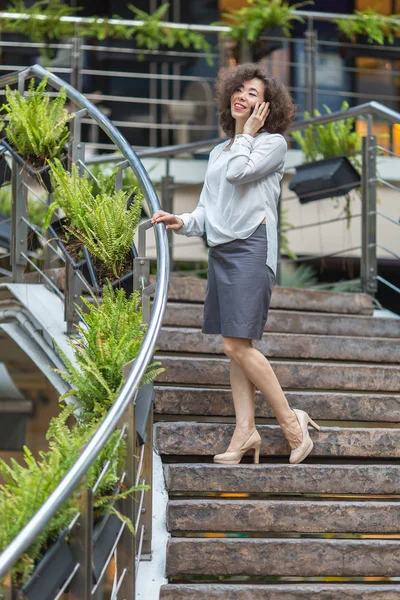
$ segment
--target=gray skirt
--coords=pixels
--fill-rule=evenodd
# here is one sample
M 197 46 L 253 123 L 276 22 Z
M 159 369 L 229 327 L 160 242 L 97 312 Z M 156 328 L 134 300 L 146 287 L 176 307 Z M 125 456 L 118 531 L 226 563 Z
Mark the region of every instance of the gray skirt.
M 266 265 L 267 251 L 266 226 L 262 223 L 248 239 L 238 239 L 209 248 L 208 278 L 204 310 L 202 332 L 208 334 L 221 334 L 226 337 L 234 337 L 261 340 L 267 319 L 272 290 L 275 280 L 274 272 Z

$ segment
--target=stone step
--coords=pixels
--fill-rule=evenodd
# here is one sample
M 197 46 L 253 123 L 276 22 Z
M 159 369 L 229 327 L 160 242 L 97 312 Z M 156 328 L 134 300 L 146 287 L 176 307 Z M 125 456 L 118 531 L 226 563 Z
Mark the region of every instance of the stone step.
M 366 294 L 358 293 L 334 292 L 296 288 L 286 288 L 275 286 L 271 298 L 271 308 L 276 308 L 288 310 L 323 312 L 346 314 L 365 314 L 369 315 L 373 313 L 373 306 L 372 297 Z M 170 277 L 168 296 L 169 300 L 175 300 L 183 302 L 204 302 L 207 280 L 190 277 Z
M 166 571 L 167 577 L 177 577 L 201 575 L 216 576 L 228 575 L 310 577 L 328 576 L 333 577 L 359 576 L 378 577 L 398 576 L 400 560 L 400 540 L 300 539 L 265 539 L 171 538 L 168 544 Z
M 334 457 L 341 458 L 345 457 L 372 458 L 400 458 L 400 428 L 368 428 L 324 427 L 319 432 L 310 430 L 310 435 L 314 442 L 314 447 L 309 457 Z M 155 442 L 160 454 L 173 455 L 193 455 L 212 456 L 226 451 L 233 433 L 234 425 L 215 423 L 174 422 L 160 422 L 155 425 Z M 257 427 L 262 439 L 261 452 L 262 456 L 288 456 L 291 450 L 278 425 L 261 425 Z
M 379 394 L 306 391 L 302 392 L 286 391 L 285 394 L 291 407 L 305 410 L 316 419 L 383 422 L 398 422 L 400 411 L 400 394 Z M 155 413 L 162 414 L 212 416 L 234 416 L 234 409 L 231 389 L 224 389 L 196 388 L 172 386 L 155 386 Z M 260 418 L 270 418 L 274 417 L 273 411 L 264 396 L 257 390 L 256 395 L 256 416 Z
M 169 501 L 167 509 L 167 527 L 170 532 L 256 532 L 279 533 L 314 533 L 391 534 L 400 533 L 400 501 L 384 502 L 360 501 L 292 500 L 214 499 L 178 499 Z
M 318 464 L 302 463 L 298 465 L 284 464 L 239 464 L 234 467 L 225 465 L 193 463 L 164 464 L 164 474 L 167 488 L 170 494 L 177 493 L 201 494 L 210 492 L 215 493 L 233 493 L 288 495 L 315 494 L 344 495 L 400 495 L 400 462 L 396 464 Z
M 286 310 L 270 309 L 265 331 L 269 332 L 343 336 L 349 335 L 367 337 L 400 338 L 400 319 L 366 316 L 292 311 Z M 165 326 L 193 327 L 201 328 L 203 315 L 203 304 L 188 304 L 169 301 L 163 321 Z
M 220 584 L 169 584 L 161 586 L 160 595 L 160 600 L 400 600 L 400 586 L 392 583 L 384 584 L 321 583 L 277 584 L 264 585 L 260 584 Z
M 389 339 L 379 338 L 281 333 L 266 333 L 261 341 L 257 341 L 254 345 L 268 358 L 290 358 L 294 359 L 355 361 L 375 363 L 400 363 L 400 339 Z M 200 329 L 188 328 L 165 327 L 160 331 L 157 341 L 158 351 L 168 352 L 212 354 L 224 355 L 222 335 L 215 335 L 203 334 Z
M 271 365 L 283 388 L 307 390 L 306 389 L 330 390 L 373 391 L 379 392 L 394 391 L 400 391 L 400 366 L 386 365 L 367 365 L 355 363 L 292 361 L 285 361 L 271 360 Z M 166 370 L 157 377 L 157 382 L 168 383 L 204 385 L 229 385 L 229 360 L 225 358 L 176 357 L 159 355 L 156 359 L 161 360 Z

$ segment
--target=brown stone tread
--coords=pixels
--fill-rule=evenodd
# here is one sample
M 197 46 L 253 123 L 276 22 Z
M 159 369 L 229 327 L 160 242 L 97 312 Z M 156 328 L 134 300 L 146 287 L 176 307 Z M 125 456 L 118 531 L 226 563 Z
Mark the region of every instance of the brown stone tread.
M 215 464 L 185 463 L 164 465 L 164 472 L 167 488 L 170 494 L 175 492 L 200 494 L 205 492 L 222 493 L 275 494 L 286 494 L 295 495 L 299 494 L 366 495 L 400 495 L 400 461 L 398 465 L 378 464 L 363 465 L 357 464 L 334 465 L 302 463 L 298 465 L 262 464 L 258 465 L 242 464 L 233 467 Z
M 377 363 L 400 363 L 400 338 L 391 339 L 364 337 L 278 333 L 267 333 L 260 342 L 255 342 L 255 346 L 268 358 L 280 358 L 330 360 Z M 191 353 L 224 355 L 223 343 L 221 335 L 203 334 L 200 329 L 188 328 L 165 327 L 160 331 L 157 341 L 157 346 L 160 352 L 168 352 Z
M 291 406 L 307 411 L 315 419 L 353 421 L 400 422 L 400 394 L 390 393 L 385 394 L 341 392 L 323 392 L 306 390 L 308 391 L 286 391 L 285 394 Z M 155 413 L 162 414 L 212 416 L 234 416 L 234 410 L 231 390 L 220 388 L 214 389 L 197 387 L 193 388 L 165 385 L 167 386 L 155 386 Z M 257 391 L 256 396 L 256 417 L 263 418 L 270 418 L 274 417 L 271 407 L 263 395 Z
M 266 332 L 322 335 L 375 337 L 394 338 L 400 338 L 400 319 L 357 315 L 336 314 L 270 309 L 265 330 Z M 203 314 L 203 305 L 174 302 L 169 302 L 163 320 L 164 326 L 196 327 L 201 329 Z
M 341 577 L 365 576 L 372 577 L 395 577 L 399 576 L 400 552 L 400 540 L 308 539 L 239 539 L 217 538 L 172 538 L 168 541 L 166 571 L 167 577 L 195 575 L 275 576 L 298 577 L 318 577 L 322 576 Z
M 396 534 L 400 533 L 400 502 L 320 500 L 285 500 L 223 499 L 182 499 L 170 500 L 167 511 L 167 527 L 170 532 L 252 532 L 281 533 L 335 533 Z
M 271 307 L 289 310 L 323 312 L 347 314 L 373 314 L 373 304 L 372 299 L 369 295 L 361 293 L 335 292 L 294 288 L 286 288 L 275 286 L 273 290 L 271 301 Z M 206 286 L 206 280 L 190 277 L 171 277 L 168 292 L 168 299 L 173 300 L 192 302 L 204 302 Z
M 339 457 L 400 458 L 400 429 L 378 428 L 356 428 L 322 427 L 321 431 L 317 432 L 313 430 L 310 434 L 314 442 L 314 448 L 309 456 L 330 457 Z M 215 423 L 175 422 L 160 422 L 155 425 L 154 433 L 156 446 L 161 454 L 180 455 L 213 455 L 225 451 L 229 444 L 235 426 Z M 261 448 L 261 454 L 267 456 L 288 456 L 290 452 L 289 446 L 278 425 L 261 425 L 257 427 L 262 439 Z
M 320 362 L 271 360 L 271 365 L 283 388 L 298 389 L 313 389 L 365 391 L 383 392 L 387 391 L 400 392 L 400 365 L 377 365 L 343 362 Z M 155 357 L 161 361 L 166 370 L 157 377 L 157 382 L 202 385 L 229 385 L 229 362 L 227 358 L 178 357 L 164 356 L 160 354 Z
M 386 584 L 321 584 L 294 584 L 273 584 L 269 585 L 255 584 L 171 584 L 162 586 L 159 600 L 400 600 L 400 585 L 390 583 Z

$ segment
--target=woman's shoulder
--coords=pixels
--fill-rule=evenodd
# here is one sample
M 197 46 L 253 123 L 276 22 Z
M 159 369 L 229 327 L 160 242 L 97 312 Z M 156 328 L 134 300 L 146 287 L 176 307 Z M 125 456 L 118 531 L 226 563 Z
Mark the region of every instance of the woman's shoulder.
M 263 132 L 255 136 L 255 145 L 273 144 L 277 146 L 281 146 L 287 148 L 287 140 L 282 134 L 278 133 Z

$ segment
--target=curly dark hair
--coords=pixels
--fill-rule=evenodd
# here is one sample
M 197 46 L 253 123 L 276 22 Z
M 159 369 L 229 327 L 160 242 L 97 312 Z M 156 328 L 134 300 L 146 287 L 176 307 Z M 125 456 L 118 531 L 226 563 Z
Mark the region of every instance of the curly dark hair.
M 220 124 L 223 130 L 229 137 L 233 137 L 235 133 L 235 121 L 231 114 L 231 96 L 235 91 L 243 82 L 256 78 L 260 80 L 264 85 L 264 101 L 270 102 L 270 112 L 264 125 L 259 131 L 267 131 L 270 133 L 278 133 L 283 134 L 296 115 L 296 107 L 290 94 L 286 87 L 280 82 L 273 78 L 266 75 L 259 65 L 250 63 L 245 63 L 233 67 L 223 68 L 219 71 L 218 77 L 216 83 L 216 98 L 217 110 Z

